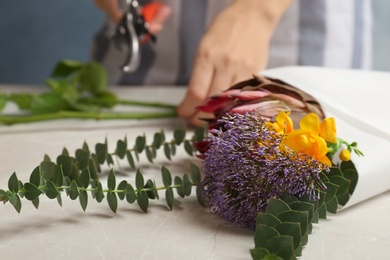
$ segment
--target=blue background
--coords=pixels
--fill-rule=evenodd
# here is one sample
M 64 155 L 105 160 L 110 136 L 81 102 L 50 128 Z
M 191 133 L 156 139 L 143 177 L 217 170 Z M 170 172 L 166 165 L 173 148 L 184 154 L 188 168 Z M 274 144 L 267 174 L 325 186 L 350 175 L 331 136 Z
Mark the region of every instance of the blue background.
M 45 78 L 49 76 L 56 62 L 62 59 L 75 59 L 85 61 L 89 60 L 89 55 L 92 37 L 99 27 L 104 17 L 102 13 L 94 7 L 92 0 L 58 0 L 54 1 L 44 0 L 22 1 L 8 0 L 1 1 L 0 16 L 0 83 L 19 83 L 42 84 Z M 374 69 L 390 71 L 390 0 L 372 0 L 374 15 Z

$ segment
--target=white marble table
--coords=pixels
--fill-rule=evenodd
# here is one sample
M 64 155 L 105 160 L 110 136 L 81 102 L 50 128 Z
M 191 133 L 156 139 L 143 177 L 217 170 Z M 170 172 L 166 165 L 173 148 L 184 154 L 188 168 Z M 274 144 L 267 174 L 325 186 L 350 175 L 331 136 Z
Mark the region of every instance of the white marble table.
M 121 201 L 116 215 L 111 211 L 105 201 L 99 204 L 90 199 L 87 210 L 83 212 L 78 202 L 63 197 L 63 208 L 54 201 L 43 196 L 37 211 L 30 202 L 23 200 L 22 210 L 19 215 L 9 203 L 0 206 L 0 259 L 7 259 L 203 259 L 251 259 L 249 249 L 253 247 L 253 232 L 229 225 L 200 206 L 194 196 L 184 199 L 176 198 L 173 211 L 167 209 L 164 196 L 158 201 L 152 201 L 147 214 L 143 213 L 136 205 L 129 205 Z M 54 159 L 66 146 L 71 154 L 86 141 L 91 147 L 107 138 L 110 152 L 114 150 L 117 140 L 127 136 L 129 143 L 134 142 L 136 136 L 144 133 L 150 139 L 155 131 L 163 129 L 169 137 L 174 129 L 185 124 L 179 119 L 159 119 L 161 120 L 125 121 L 62 120 L 4 127 L 0 126 L 0 188 L 6 188 L 9 176 L 15 171 L 21 180 L 27 181 L 31 172 L 41 161 L 45 153 Z M 340 211 L 337 215 L 329 214 L 329 218 L 315 225 L 308 244 L 304 249 L 302 259 L 388 259 L 390 242 L 390 192 L 386 192 Z M 179 103 L 184 93 L 184 88 L 121 88 L 116 90 L 119 95 L 134 98 Z M 141 166 L 146 177 L 160 181 L 160 164 L 166 164 L 173 174 L 183 174 L 188 168 L 189 162 L 198 160 L 187 156 L 183 150 L 178 150 L 178 154 L 172 162 L 165 160 L 161 150 L 158 163 L 150 165 L 141 157 Z M 133 180 L 134 172 L 128 169 L 126 162 L 120 162 L 119 170 L 121 178 Z M 0 91 L 26 89 L 15 86 L 0 86 Z M 110 169 L 105 165 L 104 170 Z

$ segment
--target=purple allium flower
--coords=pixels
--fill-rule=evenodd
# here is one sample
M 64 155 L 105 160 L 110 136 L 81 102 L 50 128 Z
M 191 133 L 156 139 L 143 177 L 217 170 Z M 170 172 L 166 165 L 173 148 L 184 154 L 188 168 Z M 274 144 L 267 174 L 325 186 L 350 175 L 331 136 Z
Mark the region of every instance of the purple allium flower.
M 210 209 L 228 221 L 244 227 L 255 228 L 256 214 L 264 210 L 270 197 L 279 198 L 284 193 L 300 196 L 308 195 L 315 199 L 315 189 L 319 188 L 319 173 L 327 167 L 325 165 L 302 153 L 298 154 L 281 144 L 281 136 L 267 128 L 259 112 L 255 111 L 239 114 L 228 114 L 218 120 L 218 125 L 223 126 L 220 130 L 216 129 L 210 130 L 212 134 L 208 139 L 209 144 L 204 154 L 204 179 L 201 184 L 203 189 L 202 194 Z

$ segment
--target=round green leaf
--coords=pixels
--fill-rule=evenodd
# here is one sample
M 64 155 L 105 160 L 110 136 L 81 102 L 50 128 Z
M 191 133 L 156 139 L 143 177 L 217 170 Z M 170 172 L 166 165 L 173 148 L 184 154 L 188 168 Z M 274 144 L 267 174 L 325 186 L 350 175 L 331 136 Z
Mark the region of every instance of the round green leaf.
M 125 157 L 127 150 L 127 143 L 125 141 L 119 140 L 118 139 L 116 149 L 116 153 L 120 159 L 123 159 Z
M 32 183 L 27 182 L 27 183 L 24 184 L 24 188 L 25 192 L 24 194 L 27 200 L 31 200 L 32 201 L 39 197 L 39 195 L 43 192 L 40 190 Z
M 162 166 L 161 170 L 162 176 L 162 180 L 165 187 L 169 187 L 172 183 L 172 177 L 170 171 L 164 166 Z
M 145 136 L 138 136 L 136 139 L 135 146 L 135 150 L 138 152 L 136 153 L 141 153 L 144 149 L 146 144 L 146 140 Z
M 176 145 L 180 145 L 183 141 L 185 137 L 186 133 L 186 130 L 184 129 L 175 129 L 173 134 L 174 140 L 176 144 Z

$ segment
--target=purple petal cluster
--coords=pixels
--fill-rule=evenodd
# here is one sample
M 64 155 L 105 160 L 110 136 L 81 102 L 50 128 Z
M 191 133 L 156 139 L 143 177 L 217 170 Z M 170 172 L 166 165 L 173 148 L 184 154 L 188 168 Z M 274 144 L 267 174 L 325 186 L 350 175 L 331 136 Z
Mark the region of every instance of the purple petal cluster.
M 267 128 L 258 111 L 253 111 L 240 114 L 226 115 L 217 122 L 224 128 L 211 130 L 212 135 L 208 139 L 209 145 L 207 150 L 204 154 L 204 179 L 201 185 L 203 189 L 202 194 L 210 209 L 228 221 L 244 227 L 255 228 L 256 214 L 264 210 L 270 197 L 279 198 L 284 193 L 300 196 L 308 195 L 315 199 L 315 191 L 319 184 L 319 174 L 326 166 L 304 154 L 299 154 L 283 146 L 281 136 Z

